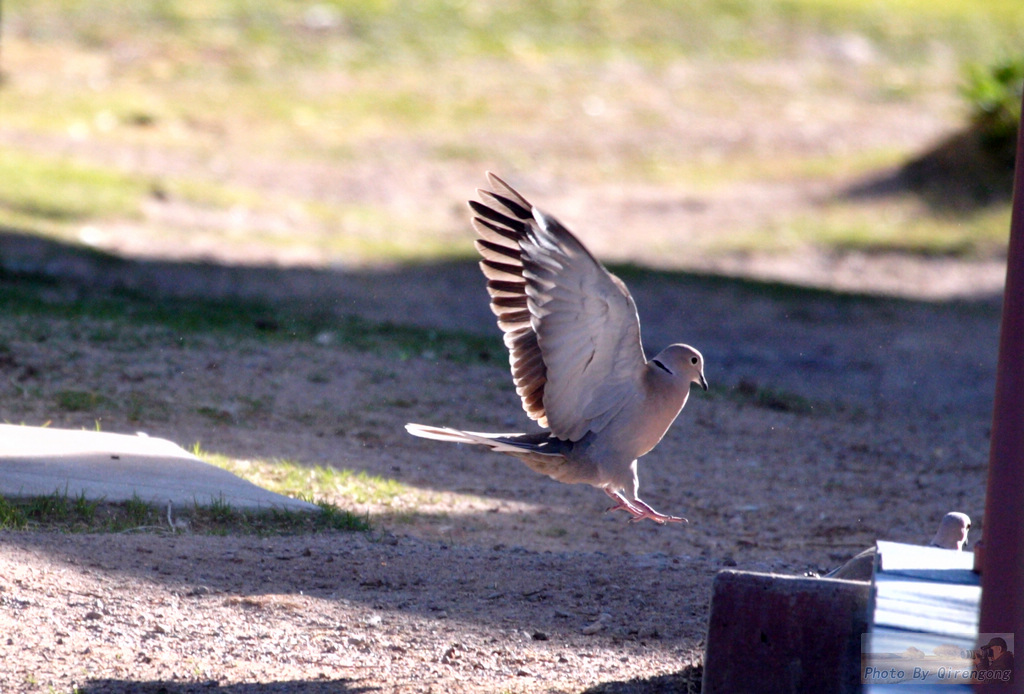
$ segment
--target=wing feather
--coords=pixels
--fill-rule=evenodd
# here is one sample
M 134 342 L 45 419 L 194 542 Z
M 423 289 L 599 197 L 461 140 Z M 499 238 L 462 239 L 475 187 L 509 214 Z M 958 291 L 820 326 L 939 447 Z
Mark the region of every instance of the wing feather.
M 509 352 L 512 377 L 526 413 L 559 438 L 577 441 L 591 431 L 599 431 L 640 390 L 639 375 L 645 362 L 640 340 L 640 329 L 634 301 L 622 281 L 610 274 L 562 224 L 540 211 L 498 177 L 488 173 L 491 190 L 479 190 L 482 202 L 470 201 L 474 227 L 480 237 L 476 243 L 492 306 Z

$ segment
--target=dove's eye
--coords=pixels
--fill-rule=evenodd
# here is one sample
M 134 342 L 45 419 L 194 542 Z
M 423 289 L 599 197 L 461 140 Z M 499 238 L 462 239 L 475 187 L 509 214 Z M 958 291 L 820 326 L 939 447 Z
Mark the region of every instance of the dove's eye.
M 698 359 L 695 355 L 694 357 L 691 357 L 691 364 L 695 365 L 698 363 Z

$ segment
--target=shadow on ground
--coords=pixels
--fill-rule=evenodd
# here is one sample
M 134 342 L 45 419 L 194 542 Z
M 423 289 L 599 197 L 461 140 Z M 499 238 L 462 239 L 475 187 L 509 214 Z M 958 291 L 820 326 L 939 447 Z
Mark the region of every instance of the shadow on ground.
M 582 694 L 700 694 L 702 686 L 703 665 L 690 665 L 677 673 L 620 682 L 605 682 L 585 690 Z
M 234 596 L 247 596 L 240 603 L 241 610 L 272 611 L 279 602 L 274 596 L 298 595 L 337 606 L 360 604 L 446 622 L 472 623 L 478 619 L 479 605 L 486 604 L 494 623 L 534 625 L 554 640 L 569 639 L 604 610 L 622 618 L 624 640 L 669 648 L 681 638 L 699 638 L 702 630 L 680 623 L 677 616 L 702 614 L 707 603 L 703 581 L 713 570 L 708 557 L 692 556 L 607 554 L 602 552 L 538 552 L 519 547 L 452 546 L 408 537 L 379 540 L 363 533 L 320 534 L 289 537 L 120 535 L 70 535 L 18 531 L 0 533 L 0 544 L 54 557 L 65 568 L 83 567 L 135 583 L 162 584 L 188 602 L 209 610 L 222 608 Z M 621 587 L 631 585 L 644 586 L 642 599 Z M 552 616 L 551 605 L 558 605 L 568 616 Z M 441 594 L 428 590 L 435 585 L 447 586 Z M 647 605 L 660 606 L 653 616 Z M 650 616 L 654 627 L 642 628 Z
M 910 192 L 917 195 L 934 211 L 949 214 L 969 214 L 980 209 L 1008 202 L 1012 196 L 1014 169 L 1014 152 L 1001 149 L 987 142 L 982 133 L 974 129 L 964 129 L 940 141 L 936 145 L 892 171 L 863 181 L 847 190 L 846 195 L 852 199 L 882 197 Z
M 209 681 L 186 684 L 175 682 L 142 682 L 104 679 L 89 682 L 80 690 L 82 694 L 121 694 L 128 691 L 140 694 L 357 694 L 380 691 L 380 687 L 364 687 L 352 680 L 297 681 L 250 684 L 220 685 L 214 681 Z M 678 673 L 619 682 L 606 682 L 584 690 L 581 694 L 700 694 L 703 670 L 701 665 L 688 666 Z
M 815 403 L 861 407 L 921 405 L 936 411 L 972 409 L 989 414 L 1001 297 L 996 295 L 971 300 L 923 301 L 859 295 L 766 282 L 624 266 L 612 268 L 628 283 L 639 309 L 645 346 L 650 353 L 680 340 L 696 346 L 704 353 L 712 386 L 787 393 Z M 0 229 L 0 281 L 17 290 L 22 282 L 48 281 L 39 308 L 113 296 L 128 302 L 128 312 L 144 316 L 149 305 L 169 304 L 176 313 L 202 317 L 200 327 L 230 312 L 226 320 L 247 320 L 249 331 L 287 334 L 300 321 L 307 332 L 335 327 L 355 317 L 352 332 L 365 332 L 367 326 L 388 325 L 392 335 L 408 328 L 450 332 L 487 341 L 477 352 L 481 361 L 503 362 L 506 358 L 475 260 L 453 260 L 370 268 L 294 268 L 126 258 L 9 229 Z M 954 389 L 933 374 L 947 372 L 956 364 L 960 387 Z M 408 339 L 414 344 L 422 335 L 409 332 Z
M 116 679 L 91 680 L 78 690 L 82 694 L 123 694 L 128 691 L 137 694 L 359 694 L 381 691 L 379 687 L 366 687 L 356 684 L 353 680 L 343 679 L 316 681 L 295 681 L 249 684 L 220 685 L 215 681 L 203 681 L 191 683 L 183 683 L 171 681 L 152 681 L 144 682 Z

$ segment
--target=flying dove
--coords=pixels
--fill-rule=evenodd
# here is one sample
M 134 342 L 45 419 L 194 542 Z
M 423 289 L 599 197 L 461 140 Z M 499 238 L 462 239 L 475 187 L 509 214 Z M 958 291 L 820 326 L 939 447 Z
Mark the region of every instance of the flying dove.
M 971 527 L 971 521 L 968 515 L 960 512 L 949 512 L 944 516 L 936 533 L 928 546 L 959 551 L 967 544 L 968 533 Z M 826 574 L 826 578 L 838 578 L 850 580 L 870 581 L 874 570 L 874 564 L 876 553 L 876 548 L 869 548 L 856 555 L 841 566 Z
M 476 241 L 493 311 L 509 352 L 513 381 L 527 415 L 548 431 L 533 433 L 482 433 L 407 423 L 408 433 L 430 439 L 479 445 L 517 457 L 535 471 L 566 483 L 585 483 L 598 487 L 616 502 L 609 510 L 625 510 L 634 522 L 647 518 L 659 523 L 687 521 L 683 518 L 659 513 L 638 497 L 637 459 L 658 444 L 687 401 L 691 384 L 707 389 L 702 354 L 686 344 L 672 344 L 648 361 L 641 346 L 639 318 L 633 298 L 623 282 L 604 268 L 566 227 L 533 205 L 497 176 L 487 173 L 492 190 L 477 190 L 483 202 L 470 201 L 473 225 L 480 238 Z

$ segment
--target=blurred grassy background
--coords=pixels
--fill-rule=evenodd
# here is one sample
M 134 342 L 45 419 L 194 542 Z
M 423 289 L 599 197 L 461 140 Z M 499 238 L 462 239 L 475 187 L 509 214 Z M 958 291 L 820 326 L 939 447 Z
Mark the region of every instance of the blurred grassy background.
M 552 193 L 546 206 L 573 222 L 611 213 L 596 248 L 621 260 L 652 261 L 618 243 L 613 230 L 639 233 L 643 222 L 673 227 L 650 243 L 659 264 L 685 267 L 693 253 L 787 253 L 807 246 L 954 255 L 998 255 L 1007 234 L 1008 190 L 949 206 L 895 175 L 939 141 L 967 126 L 971 111 L 960 94 L 968 69 L 1004 58 L 1024 44 L 1024 4 L 1016 0 L 718 0 L 704 2 L 377 0 L 318 2 L 231 0 L 148 0 L 114 5 L 96 0 L 40 0 L 4 7 L 0 141 L 0 227 L 128 254 L 207 257 L 240 262 L 358 264 L 468 255 L 471 241 L 461 203 L 488 167 Z M 751 205 L 758 214 L 712 216 L 690 228 L 691 217 L 718 199 L 723 207 Z M 645 201 L 635 228 L 618 224 L 634 198 Z M 654 199 L 683 207 L 659 218 Z M 885 194 L 839 195 L 846 185 Z M 625 187 L 612 195 L 614 214 L 593 205 Z M 997 176 L 987 188 L 1010 185 Z

